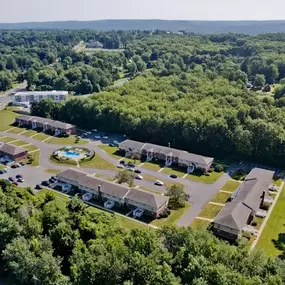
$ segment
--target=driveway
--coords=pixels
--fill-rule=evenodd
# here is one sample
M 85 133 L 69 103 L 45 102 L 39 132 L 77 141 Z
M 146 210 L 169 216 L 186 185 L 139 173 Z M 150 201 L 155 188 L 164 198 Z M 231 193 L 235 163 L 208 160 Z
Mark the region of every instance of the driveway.
M 149 175 L 155 177 L 156 179 L 171 183 L 178 182 L 185 186 L 185 190 L 190 196 L 189 202 L 191 203 L 190 210 L 186 212 L 178 223 L 179 226 L 189 226 L 203 208 L 207 204 L 226 182 L 230 178 L 228 174 L 223 174 L 214 184 L 206 184 L 186 179 L 179 178 L 175 179 L 170 178 L 170 176 L 164 173 L 142 168 L 142 175 Z M 43 170 L 47 168 L 59 170 L 64 170 L 70 168 L 70 167 L 60 165 L 52 163 L 49 159 L 50 155 L 61 146 L 38 141 L 32 138 L 29 138 L 21 135 L 8 133 L 4 132 L 0 132 L 0 136 L 7 136 L 25 141 L 34 145 L 41 151 L 40 162 L 40 166 L 35 169 L 38 177 L 34 178 L 30 177 L 27 173 L 28 180 L 31 179 L 32 183 L 27 182 L 27 185 L 33 187 L 37 184 L 46 179 L 46 177 L 51 175 Z M 91 142 L 87 144 L 80 145 L 80 147 L 85 147 L 92 150 L 104 159 L 114 165 L 118 165 L 118 160 L 110 156 L 98 146 L 98 142 Z M 155 186 L 153 181 L 148 180 L 136 180 L 135 184 L 152 189 L 159 192 L 165 193 L 166 190 L 164 186 Z M 96 173 L 108 176 L 113 178 L 117 174 L 116 170 L 85 168 L 81 167 L 80 169 L 88 173 Z M 25 166 L 29 171 L 33 172 L 29 166 Z

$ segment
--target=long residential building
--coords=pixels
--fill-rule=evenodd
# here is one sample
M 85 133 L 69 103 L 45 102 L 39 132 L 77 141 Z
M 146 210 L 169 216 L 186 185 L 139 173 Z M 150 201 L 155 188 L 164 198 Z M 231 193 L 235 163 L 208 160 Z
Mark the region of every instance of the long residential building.
M 0 141 L 0 157 L 6 157 L 10 159 L 12 161 L 18 161 L 26 159 L 28 155 L 28 151 L 25 149 L 24 148 L 12 145 L 11 144 Z
M 19 126 L 24 126 L 29 127 L 33 129 L 40 129 L 44 132 L 50 131 L 55 133 L 55 135 L 58 135 L 62 133 L 69 134 L 75 134 L 76 132 L 76 126 L 71 124 L 53 120 L 51 119 L 33 116 L 25 115 L 21 115 L 16 118 L 16 122 L 17 122 Z
M 57 175 L 57 178 L 60 182 L 67 183 L 79 188 L 83 192 L 87 192 L 92 194 L 95 199 L 105 202 L 109 200 L 114 202 L 117 207 L 127 207 L 132 210 L 138 208 L 143 210 L 144 214 L 154 217 L 158 217 L 167 207 L 169 198 L 155 193 L 134 189 L 118 184 L 111 182 L 106 181 L 75 169 L 67 169 Z
M 206 171 L 210 168 L 213 162 L 214 158 L 210 157 L 207 157 L 168 147 L 147 143 L 140 142 L 131 140 L 125 140 L 119 144 L 119 150 L 124 153 L 126 157 L 135 157 L 139 159 L 143 157 L 148 161 L 155 159 L 162 161 L 164 161 L 166 166 L 171 166 L 172 164 L 176 164 L 182 167 L 187 167 L 189 172 L 190 172 L 197 168 Z
M 225 206 L 217 215 L 213 222 L 213 231 L 216 235 L 229 240 L 236 240 L 241 235 L 243 230 L 249 225 L 263 204 L 265 196 L 272 181 L 274 173 L 275 172 L 258 168 L 254 168 L 246 177 L 244 181 L 240 184 L 232 195 L 229 202 Z
M 51 99 L 58 102 L 62 101 L 66 101 L 68 98 L 68 91 L 22 91 L 24 92 L 19 92 L 14 95 L 13 104 L 16 105 L 28 105 L 34 102 L 39 102 L 44 99 Z

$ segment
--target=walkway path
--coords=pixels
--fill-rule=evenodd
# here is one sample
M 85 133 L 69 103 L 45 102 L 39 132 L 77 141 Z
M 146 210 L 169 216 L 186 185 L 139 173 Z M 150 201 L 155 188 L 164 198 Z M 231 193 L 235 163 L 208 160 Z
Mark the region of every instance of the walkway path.
M 260 237 L 272 212 L 278 200 L 284 185 L 284 181 L 282 181 L 281 186 L 280 184 L 279 190 L 276 196 L 275 197 L 274 201 L 271 206 L 267 214 L 267 215 L 263 221 L 263 222 L 259 230 L 258 234 L 256 238 L 253 242 L 251 246 L 251 249 L 254 249 L 259 240 Z
M 179 226 L 189 226 L 199 213 L 226 182 L 230 178 L 228 174 L 223 174 L 214 184 L 207 184 L 181 178 L 173 179 L 167 174 L 150 169 L 144 168 L 142 173 L 156 178 L 157 180 L 161 180 L 170 183 L 176 182 L 185 185 L 185 190 L 190 196 L 189 201 L 192 205 L 188 211 L 181 218 L 178 223 Z M 71 167 L 52 163 L 49 159 L 51 154 L 56 150 L 62 146 L 58 145 L 52 144 L 46 142 L 39 141 L 31 137 L 22 136 L 22 135 L 4 132 L 0 132 L 0 136 L 7 136 L 33 144 L 41 151 L 40 164 L 43 168 L 48 169 L 64 170 Z M 118 160 L 110 156 L 95 143 L 91 141 L 90 143 L 81 145 L 80 146 L 92 150 L 105 160 L 114 165 L 118 165 Z M 88 168 L 81 167 L 84 171 L 92 174 L 95 172 L 102 175 L 114 177 L 118 172 L 115 170 Z M 153 182 L 148 181 L 148 185 L 145 185 L 145 187 L 153 186 Z M 164 188 L 156 188 L 156 191 L 165 192 Z M 139 184 L 147 183 L 147 181 L 142 180 Z

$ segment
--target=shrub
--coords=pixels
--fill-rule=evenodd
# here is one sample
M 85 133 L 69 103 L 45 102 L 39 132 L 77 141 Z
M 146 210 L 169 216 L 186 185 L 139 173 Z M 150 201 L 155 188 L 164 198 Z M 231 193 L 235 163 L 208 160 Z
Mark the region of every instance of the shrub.
M 163 213 L 160 214 L 158 218 L 160 219 L 161 218 L 167 218 L 171 213 L 170 209 L 165 209 Z
M 217 164 L 214 169 L 216 173 L 217 172 L 222 172 L 224 169 L 223 165 L 219 164 Z
M 250 240 L 251 237 L 251 233 L 247 232 L 243 232 L 242 236 L 247 239 Z
M 210 173 L 206 172 L 205 171 L 203 175 L 208 176 L 210 176 Z
M 261 208 L 262 208 L 262 209 L 267 211 L 269 209 L 270 205 L 270 203 L 264 202 Z
M 212 167 L 207 171 L 210 173 L 212 173 L 214 170 L 214 168 Z
M 257 227 L 257 221 L 254 219 L 251 224 L 251 225 L 255 227 L 256 225 Z

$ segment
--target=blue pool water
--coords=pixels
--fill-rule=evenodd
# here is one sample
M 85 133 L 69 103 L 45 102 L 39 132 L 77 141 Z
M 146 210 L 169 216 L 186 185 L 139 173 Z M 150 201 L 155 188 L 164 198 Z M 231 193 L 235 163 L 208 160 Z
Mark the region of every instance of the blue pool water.
M 72 151 L 65 151 L 64 154 L 64 156 L 72 158 L 80 156 L 79 155 L 79 154 Z

